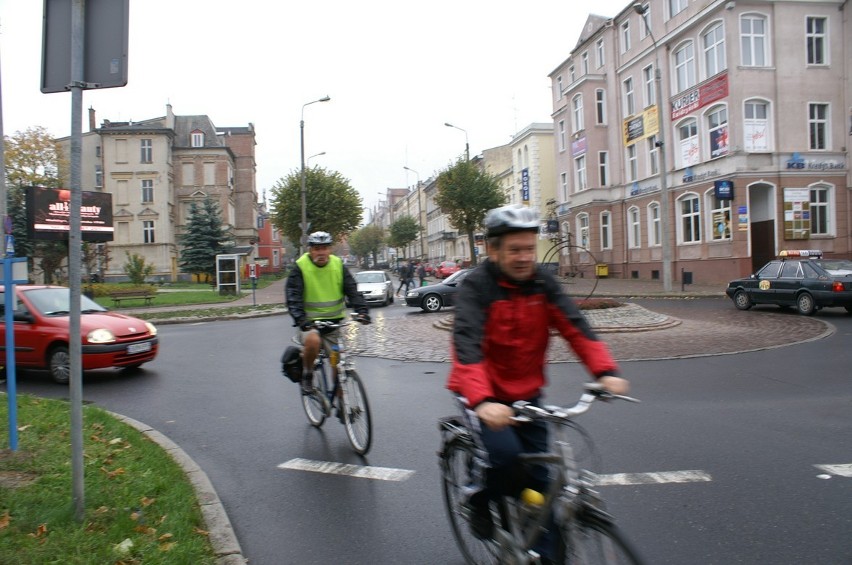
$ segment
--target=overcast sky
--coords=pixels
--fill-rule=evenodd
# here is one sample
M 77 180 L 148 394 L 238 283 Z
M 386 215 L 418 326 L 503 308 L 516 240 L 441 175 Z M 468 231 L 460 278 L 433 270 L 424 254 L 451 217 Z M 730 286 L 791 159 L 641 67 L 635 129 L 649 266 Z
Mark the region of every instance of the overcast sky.
M 570 53 L 590 12 L 611 18 L 629 4 L 623 0 L 600 0 L 589 5 L 571 0 L 531 0 L 521 3 L 480 0 L 434 0 L 430 2 L 332 0 L 272 2 L 265 0 L 130 0 L 129 79 L 127 87 L 85 91 L 83 131 L 88 131 L 87 108 L 96 109 L 98 126 L 105 118 L 114 121 L 142 120 L 163 116 L 168 102 L 177 115 L 207 114 L 217 127 L 256 125 L 257 190 L 259 194 L 300 165 L 299 126 L 303 104 L 328 95 L 331 101 L 305 107 L 305 157 L 325 151 L 309 163 L 340 171 L 362 195 L 366 207 L 374 204 L 387 189 L 413 185 L 418 177 L 402 168 L 407 165 L 425 180 L 464 153 L 465 133 L 443 125 L 447 121 L 467 131 L 471 155 L 509 142 L 513 134 L 533 122 L 551 122 L 550 74 Z M 70 136 L 71 94 L 40 92 L 43 0 L 0 0 L 0 79 L 2 83 L 3 128 L 6 135 L 35 126 L 45 126 L 55 137 Z

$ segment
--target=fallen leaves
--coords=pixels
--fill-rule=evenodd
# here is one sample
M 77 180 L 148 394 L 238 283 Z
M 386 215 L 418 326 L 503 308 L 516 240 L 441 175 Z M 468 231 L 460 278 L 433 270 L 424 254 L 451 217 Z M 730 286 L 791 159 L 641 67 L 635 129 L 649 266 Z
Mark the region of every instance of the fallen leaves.
M 0 530 L 7 528 L 9 526 L 11 519 L 10 515 L 8 510 L 6 510 L 4 514 L 0 517 Z

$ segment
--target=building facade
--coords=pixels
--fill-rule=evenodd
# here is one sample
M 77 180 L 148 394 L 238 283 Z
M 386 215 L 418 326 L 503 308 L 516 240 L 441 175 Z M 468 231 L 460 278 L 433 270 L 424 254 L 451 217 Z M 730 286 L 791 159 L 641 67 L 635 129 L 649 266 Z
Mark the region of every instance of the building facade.
M 705 282 L 723 282 L 751 273 L 784 248 L 819 249 L 829 256 L 848 256 L 852 250 L 849 157 L 852 111 L 850 26 L 843 1 L 717 1 L 659 0 L 629 5 L 613 19 L 590 15 L 575 49 L 552 73 L 556 167 L 560 182 L 557 213 L 563 237 L 572 239 L 574 251 L 559 260 L 563 272 L 579 265 L 606 265 L 611 277 L 660 279 L 663 237 L 670 241 L 672 271 L 676 280 L 686 271 Z
M 111 260 L 104 274 L 107 280 L 124 278 L 123 266 L 126 261 L 126 253 L 139 255 L 155 267 L 151 280 L 172 281 L 184 276 L 179 269 L 181 238 L 185 231 L 192 202 L 212 198 L 221 208 L 223 226 L 232 235 L 231 248 L 247 250 L 247 260 L 254 259 L 254 247 L 258 240 L 258 218 L 260 210 L 256 192 L 255 127 L 216 128 L 208 116 L 176 116 L 168 104 L 166 116 L 137 122 L 113 122 L 106 120 L 97 128 L 94 111 L 89 112 L 90 131 L 83 135 L 81 166 L 82 189 L 108 192 L 113 195 L 114 240 L 109 244 Z M 66 152 L 70 147 L 70 137 L 57 140 Z

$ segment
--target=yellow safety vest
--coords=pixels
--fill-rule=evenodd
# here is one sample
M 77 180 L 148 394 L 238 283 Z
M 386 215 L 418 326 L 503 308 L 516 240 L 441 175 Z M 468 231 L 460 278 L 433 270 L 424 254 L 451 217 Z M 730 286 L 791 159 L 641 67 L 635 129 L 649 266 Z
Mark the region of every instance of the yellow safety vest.
M 309 254 L 306 253 L 296 261 L 303 276 L 303 306 L 308 320 L 326 320 L 340 319 L 345 317 L 345 306 L 343 288 L 343 261 L 335 255 L 330 255 L 328 264 L 323 267 L 317 267 L 311 260 Z

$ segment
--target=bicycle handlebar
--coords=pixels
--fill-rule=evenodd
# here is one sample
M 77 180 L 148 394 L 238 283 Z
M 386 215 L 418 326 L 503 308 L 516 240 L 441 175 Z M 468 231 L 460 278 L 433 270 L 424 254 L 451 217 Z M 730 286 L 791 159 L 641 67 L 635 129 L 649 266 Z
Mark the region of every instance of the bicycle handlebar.
M 570 407 L 564 407 L 549 405 L 538 407 L 526 401 L 517 401 L 511 405 L 516 412 L 515 421 L 524 423 L 536 420 L 548 420 L 557 421 L 570 420 L 588 411 L 592 403 L 596 400 L 608 401 L 617 399 L 637 403 L 641 400 L 627 396 L 611 393 L 598 383 L 586 383 L 584 387 L 585 391 L 577 403 Z
M 311 323 L 310 326 L 316 329 L 336 329 L 350 325 L 350 322 L 340 321 L 337 322 L 325 320 L 316 320 Z M 362 318 L 360 314 L 354 313 L 350 315 L 353 320 L 362 323 L 369 323 Z

